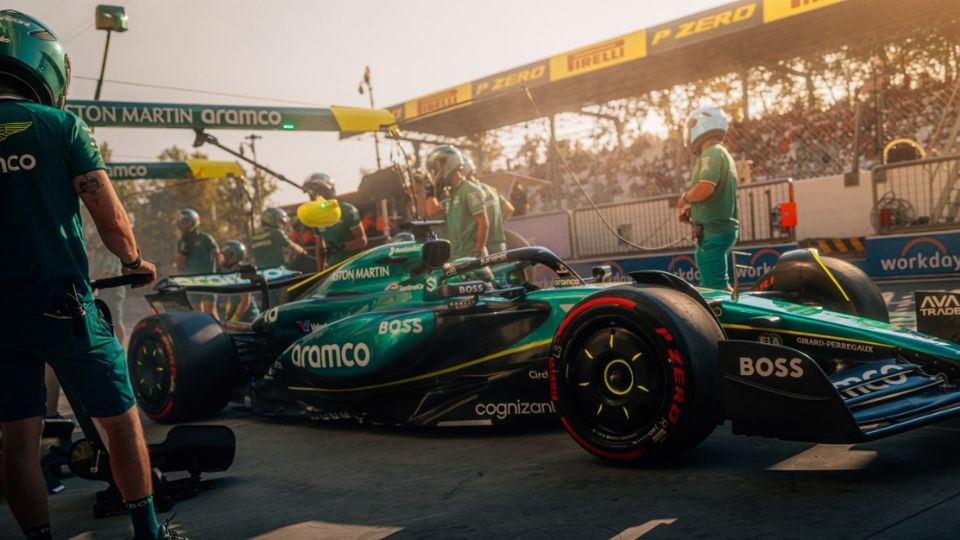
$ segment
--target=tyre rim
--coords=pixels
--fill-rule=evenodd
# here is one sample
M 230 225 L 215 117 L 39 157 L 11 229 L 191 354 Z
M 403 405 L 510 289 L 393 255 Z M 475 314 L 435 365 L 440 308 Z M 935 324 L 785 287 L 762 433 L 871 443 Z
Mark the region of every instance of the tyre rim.
M 627 329 L 614 326 L 607 326 L 583 333 L 584 339 L 575 340 L 571 354 L 577 354 L 571 365 L 571 376 L 570 386 L 573 390 L 576 414 L 585 422 L 604 432 L 617 435 L 633 434 L 655 420 L 662 402 L 663 384 L 663 373 L 657 350 L 637 334 Z
M 145 339 L 138 346 L 132 359 L 134 379 L 132 382 L 137 395 L 143 405 L 150 409 L 158 409 L 163 407 L 168 400 L 170 385 L 170 368 L 169 361 L 161 344 L 156 339 Z

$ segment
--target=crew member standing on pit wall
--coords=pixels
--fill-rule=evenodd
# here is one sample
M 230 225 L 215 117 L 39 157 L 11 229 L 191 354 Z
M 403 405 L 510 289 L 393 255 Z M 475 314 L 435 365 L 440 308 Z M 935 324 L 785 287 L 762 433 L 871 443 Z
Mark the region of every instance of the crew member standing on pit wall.
M 7 263 L 0 266 L 0 422 L 4 442 L 0 475 L 6 499 L 26 539 L 52 539 L 49 507 L 40 465 L 41 417 L 45 412 L 44 365 L 49 363 L 82 412 L 96 419 L 106 434 L 110 470 L 132 519 L 135 539 L 183 538 L 158 523 L 152 498 L 151 467 L 123 350 L 95 305 L 90 283 L 79 202 L 84 202 L 107 249 L 121 260 L 124 274 L 145 274 L 152 282 L 156 277 L 155 266 L 141 257 L 127 215 L 105 171 L 104 163 L 90 129 L 74 114 L 63 111 L 69 82 L 69 60 L 58 37 L 38 20 L 14 10 L 0 12 L 0 155 L 3 161 L 0 225 L 5 232 L 4 253 Z M 0 535 L 9 538 L 13 531 L 7 530 Z
M 221 255 L 217 244 L 213 237 L 207 233 L 199 230 L 200 216 L 195 210 L 188 208 L 180 210 L 177 223 L 181 236 L 176 245 L 176 253 L 174 259 L 174 266 L 177 271 L 187 275 L 204 274 L 210 274 L 214 272 L 216 267 L 221 261 Z M 212 294 L 200 293 L 190 293 L 191 301 L 197 311 L 209 314 L 219 321 L 216 305 L 216 296 Z
M 341 220 L 334 225 L 317 230 L 313 233 L 317 236 L 316 248 L 315 252 L 319 272 L 341 262 L 365 249 L 367 245 L 367 236 L 363 227 L 360 214 L 356 207 L 346 201 L 338 201 L 341 212 Z M 319 196 L 327 200 L 332 200 L 336 198 L 335 183 L 329 175 L 322 173 L 314 173 L 303 183 L 303 188 L 314 199 Z
M 266 209 L 261 218 L 261 229 L 251 237 L 251 250 L 258 267 L 262 269 L 283 266 L 285 262 L 287 249 L 297 254 L 305 254 L 304 248 L 294 242 L 285 234 L 284 230 L 289 221 L 286 212 L 280 208 L 272 207 Z M 270 292 L 270 307 L 274 307 L 279 304 L 281 290 L 273 288 Z
M 489 226 L 485 205 L 485 197 L 480 187 L 464 179 L 464 158 L 460 151 L 451 146 L 445 145 L 434 149 L 427 158 L 427 169 L 434 185 L 434 196 L 427 196 L 422 207 L 429 218 L 444 218 L 446 222 L 446 233 L 451 245 L 451 260 L 466 257 L 481 257 L 485 255 Z
M 696 240 L 695 259 L 700 275 L 700 287 L 729 290 L 728 263 L 730 253 L 738 238 L 739 227 L 737 203 L 737 173 L 734 160 L 722 143 L 728 128 L 728 119 L 718 107 L 705 106 L 697 109 L 688 117 L 687 126 L 689 148 L 698 157 L 692 172 L 689 188 L 678 199 L 677 206 L 681 221 L 692 221 Z
M 465 177 L 483 190 L 486 210 L 489 226 L 489 232 L 486 246 L 488 253 L 498 253 L 507 250 L 507 242 L 504 224 L 514 214 L 514 207 L 507 199 L 502 196 L 496 188 L 488 184 L 480 182 L 476 174 L 474 163 L 468 155 L 463 154 L 464 162 L 464 173 Z

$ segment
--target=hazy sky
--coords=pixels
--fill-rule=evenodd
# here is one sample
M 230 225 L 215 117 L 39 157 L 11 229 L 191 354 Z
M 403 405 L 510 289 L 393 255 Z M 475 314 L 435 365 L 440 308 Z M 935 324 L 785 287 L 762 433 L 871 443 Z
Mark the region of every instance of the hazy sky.
M 104 83 L 101 100 L 291 106 L 368 105 L 368 98 L 356 92 L 365 65 L 371 66 L 376 104 L 387 106 L 584 45 L 677 18 L 726 2 L 715 0 L 687 0 L 668 2 L 648 0 L 491 0 L 465 2 L 434 0 L 354 0 L 337 2 L 316 0 L 119 0 L 113 3 L 127 7 L 130 31 L 113 36 L 105 79 L 248 96 L 236 97 Z M 352 191 L 359 182 L 359 168 L 375 169 L 372 139 L 339 141 L 333 133 L 269 131 L 257 143 L 259 160 L 298 182 L 313 172 L 326 172 L 336 178 L 340 192 Z M 106 34 L 93 29 L 95 6 L 102 2 L 90 0 L 8 0 L 6 7 L 32 14 L 51 26 L 66 43 L 73 65 L 72 99 L 93 99 L 95 80 L 98 74 Z M 165 146 L 190 147 L 193 132 L 182 130 L 104 129 L 98 129 L 98 137 L 113 146 L 116 161 L 152 161 Z M 248 131 L 223 130 L 212 132 L 224 143 L 235 148 Z M 299 191 L 283 188 L 274 199 L 280 204 L 300 199 Z M 212 159 L 230 159 L 220 149 L 204 147 Z

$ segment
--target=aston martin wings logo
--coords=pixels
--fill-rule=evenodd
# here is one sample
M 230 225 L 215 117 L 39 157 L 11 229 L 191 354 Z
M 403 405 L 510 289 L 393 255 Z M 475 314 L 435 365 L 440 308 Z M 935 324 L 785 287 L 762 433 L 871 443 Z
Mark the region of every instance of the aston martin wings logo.
M 0 143 L 11 136 L 29 129 L 32 125 L 32 121 L 30 122 L 15 122 L 3 124 L 0 124 Z

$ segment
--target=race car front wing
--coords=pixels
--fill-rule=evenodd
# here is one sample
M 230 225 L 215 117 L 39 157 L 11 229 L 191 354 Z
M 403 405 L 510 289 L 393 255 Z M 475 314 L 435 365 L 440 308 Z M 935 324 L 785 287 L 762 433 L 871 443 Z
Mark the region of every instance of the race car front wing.
M 894 358 L 859 365 L 828 376 L 812 358 L 797 349 L 749 341 L 723 340 L 719 345 L 721 363 L 724 416 L 731 421 L 734 433 L 817 443 L 856 443 L 892 435 L 960 415 L 960 391 L 941 374 L 929 374 L 920 366 Z

